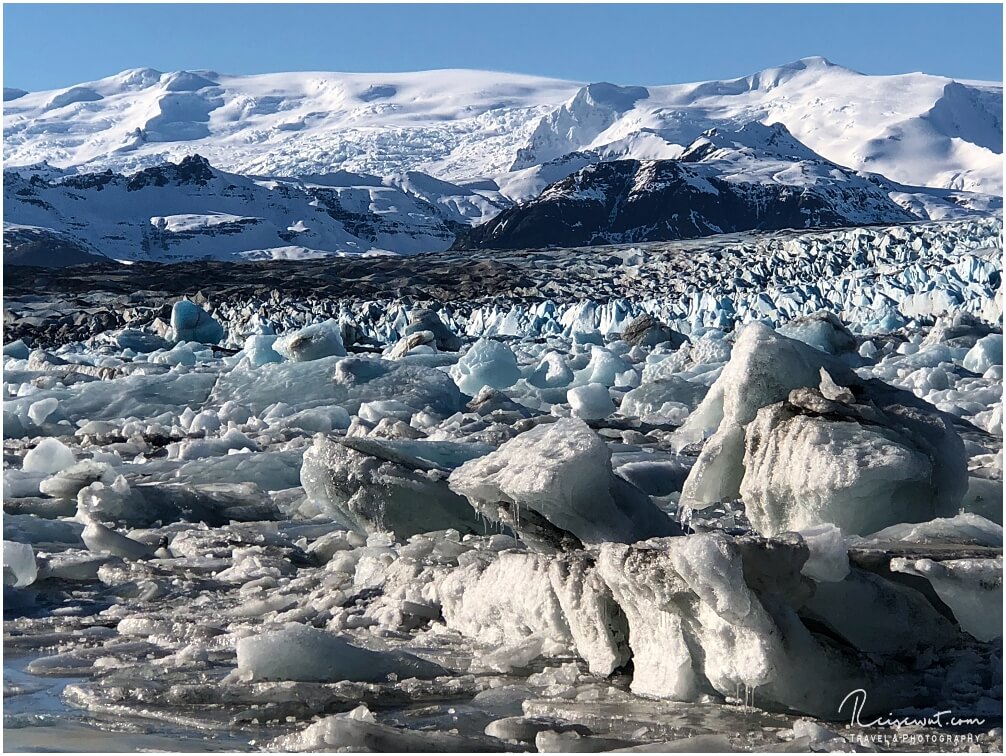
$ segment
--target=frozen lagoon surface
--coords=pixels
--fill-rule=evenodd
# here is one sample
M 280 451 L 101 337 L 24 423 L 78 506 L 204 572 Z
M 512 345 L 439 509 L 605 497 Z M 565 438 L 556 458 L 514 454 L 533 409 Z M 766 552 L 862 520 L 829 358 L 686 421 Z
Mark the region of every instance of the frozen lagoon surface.
M 726 237 L 667 245 L 514 253 L 462 265 L 448 255 L 340 269 L 263 278 L 269 268 L 236 266 L 215 283 L 190 266 L 115 272 L 90 271 L 8 284 L 4 373 L 4 724 L 7 749 L 52 750 L 693 751 L 1002 750 L 1002 367 L 1001 222 L 982 219 L 897 227 Z M 861 719 L 921 719 L 947 709 L 965 724 L 912 723 L 900 729 L 850 725 L 850 691 L 866 690 Z

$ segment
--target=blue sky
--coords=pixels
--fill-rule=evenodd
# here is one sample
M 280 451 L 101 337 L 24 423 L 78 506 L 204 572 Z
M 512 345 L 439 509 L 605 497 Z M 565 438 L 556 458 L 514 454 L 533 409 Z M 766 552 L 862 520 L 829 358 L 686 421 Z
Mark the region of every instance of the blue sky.
M 36 90 L 63 87 L 137 67 L 152 67 L 163 71 L 204 68 L 232 74 L 298 70 L 359 71 L 395 71 L 463 67 L 519 72 L 580 80 L 640 84 L 660 84 L 735 77 L 814 54 L 866 73 L 926 72 L 962 78 L 1002 80 L 1002 6 L 996 5 L 292 5 L 4 5 L 4 85 Z

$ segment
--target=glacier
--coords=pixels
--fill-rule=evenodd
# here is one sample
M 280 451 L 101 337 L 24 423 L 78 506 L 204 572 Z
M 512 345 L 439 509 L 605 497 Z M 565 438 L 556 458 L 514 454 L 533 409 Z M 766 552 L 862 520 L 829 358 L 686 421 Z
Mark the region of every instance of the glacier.
M 186 263 L 171 277 L 38 275 L 5 283 L 4 438 L 5 692 L 28 705 L 48 682 L 58 681 L 58 705 L 89 723 L 111 717 L 188 737 L 225 738 L 243 748 L 457 750 L 853 750 L 858 736 L 840 705 L 851 690 L 869 690 L 864 716 L 910 716 L 943 709 L 988 722 L 1001 715 L 1002 475 L 1001 221 L 989 217 L 860 228 L 739 234 L 686 241 L 472 255 L 463 260 L 487 276 L 465 275 L 458 254 L 313 265 Z M 1002 731 L 989 724 L 968 729 L 988 749 L 1002 748 Z M 933 737 L 941 731 L 920 724 L 910 732 Z

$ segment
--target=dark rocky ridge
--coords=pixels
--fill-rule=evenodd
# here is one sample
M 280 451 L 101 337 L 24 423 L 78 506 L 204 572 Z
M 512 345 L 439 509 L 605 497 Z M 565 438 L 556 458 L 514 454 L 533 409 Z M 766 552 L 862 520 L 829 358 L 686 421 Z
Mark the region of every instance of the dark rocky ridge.
M 24 226 L 9 226 L 4 227 L 3 252 L 3 261 L 5 266 L 18 266 L 29 265 L 53 268 L 94 264 L 113 264 L 105 256 L 82 241 L 49 229 Z
M 845 187 L 840 181 L 828 186 L 805 186 L 726 180 L 688 162 L 676 160 L 643 161 L 619 160 L 591 165 L 548 187 L 539 197 L 509 209 L 484 224 L 461 232 L 452 249 L 549 247 L 676 240 L 752 230 L 824 228 L 869 224 L 907 222 L 914 217 L 891 200 L 876 186 L 864 181 Z

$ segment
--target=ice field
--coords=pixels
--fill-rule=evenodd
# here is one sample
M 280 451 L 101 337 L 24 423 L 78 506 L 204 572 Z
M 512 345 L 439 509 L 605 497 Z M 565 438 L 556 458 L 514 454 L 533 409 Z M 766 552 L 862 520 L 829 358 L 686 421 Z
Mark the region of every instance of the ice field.
M 848 693 L 866 690 L 862 717 L 923 718 L 943 709 L 966 721 L 954 727 L 912 724 L 901 731 L 929 737 L 960 736 L 939 750 L 1002 750 L 1002 223 L 996 217 L 901 226 L 731 236 L 671 244 L 503 253 L 466 262 L 488 270 L 422 284 L 422 267 L 455 265 L 449 252 L 325 276 L 309 265 L 290 277 L 255 267 L 259 282 L 135 284 L 131 293 L 50 278 L 5 291 L 4 402 L 4 725 L 9 744 L 31 732 L 55 741 L 201 749 L 596 752 L 614 750 L 886 750 L 861 739 L 874 729 L 851 725 Z

